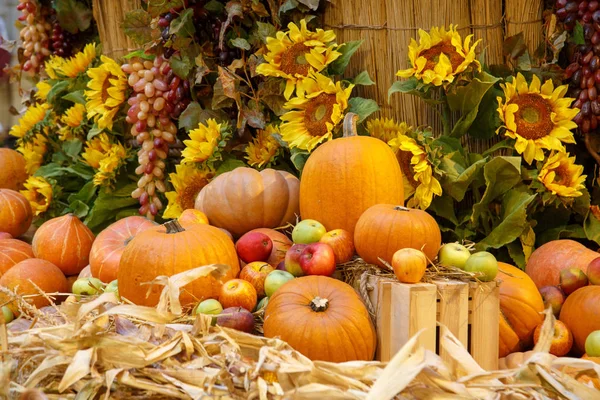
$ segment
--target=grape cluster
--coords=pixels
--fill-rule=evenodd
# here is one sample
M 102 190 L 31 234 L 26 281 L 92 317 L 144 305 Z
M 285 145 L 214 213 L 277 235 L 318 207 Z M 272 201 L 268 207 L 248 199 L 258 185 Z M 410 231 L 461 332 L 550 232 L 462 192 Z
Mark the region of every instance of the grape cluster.
M 164 207 L 158 194 L 166 192 L 165 177 L 165 161 L 168 155 L 170 145 L 176 141 L 177 127 L 174 121 L 189 104 L 189 82 L 181 79 L 174 74 L 168 62 L 162 57 L 156 57 L 154 61 L 137 61 L 130 64 L 124 64 L 121 69 L 128 74 L 128 84 L 134 90 L 128 101 L 130 107 L 127 113 L 126 121 L 131 125 L 131 133 L 141 147 L 138 152 L 138 159 L 139 165 L 136 169 L 136 174 L 141 175 L 136 188 L 132 193 L 132 197 L 138 199 L 140 206 L 139 213 L 151 219 Z
M 72 53 L 74 39 L 73 35 L 68 32 L 63 30 L 59 23 L 56 21 L 53 25 L 52 30 L 52 34 L 51 38 L 52 42 L 52 53 L 61 57 L 70 57 Z
M 24 61 L 21 68 L 25 72 L 32 76 L 36 75 L 42 67 L 45 58 L 50 55 L 49 42 L 49 34 L 52 28 L 47 19 L 48 15 L 48 10 L 44 9 L 34 0 L 20 0 L 17 9 L 23 13 L 18 19 L 24 23 L 24 26 L 20 32 L 20 36 L 22 43 Z

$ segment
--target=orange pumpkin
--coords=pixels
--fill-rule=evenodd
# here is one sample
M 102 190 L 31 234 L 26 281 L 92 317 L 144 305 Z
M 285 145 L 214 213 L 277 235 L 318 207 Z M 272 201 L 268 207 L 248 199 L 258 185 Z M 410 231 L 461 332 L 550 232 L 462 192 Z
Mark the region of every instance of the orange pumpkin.
M 265 312 L 263 329 L 265 338 L 279 337 L 290 344 L 293 348 L 312 360 L 321 360 L 335 362 L 342 362 L 356 360 L 373 360 L 376 344 L 376 335 L 367 310 L 362 301 L 351 286 L 338 280 L 323 276 L 306 276 L 289 281 L 279 288 L 270 299 Z
M 112 224 L 100 233 L 94 242 L 91 249 L 89 261 L 92 276 L 97 278 L 106 283 L 110 282 L 117 279 L 117 273 L 121 257 L 126 246 L 133 238 L 136 234 L 157 225 L 155 223 L 141 216 L 131 216 L 122 219 Z
M 155 306 L 158 302 L 163 286 L 157 285 L 141 285 L 150 282 L 159 276 L 171 276 L 198 267 L 216 263 L 225 264 L 231 267 L 221 282 L 210 276 L 199 278 L 182 288 L 180 299 L 182 305 L 189 305 L 208 298 L 218 298 L 221 286 L 225 282 L 236 277 L 239 272 L 239 263 L 233 242 L 218 228 L 203 224 L 196 224 L 185 229 L 174 219 L 163 226 L 149 229 L 137 234 L 126 247 L 121 258 L 118 274 L 119 295 L 139 305 Z
M 420 282 L 424 275 L 428 264 L 428 260 L 422 251 L 410 248 L 404 248 L 395 252 L 392 258 L 392 265 L 395 275 L 400 282 L 407 283 L 415 283 Z
M 534 283 L 525 272 L 509 264 L 499 262 L 499 270 L 496 279 L 501 281 L 499 289 L 500 304 L 499 339 L 499 356 L 504 357 L 511 353 L 528 350 L 533 342 L 533 334 L 536 327 L 544 321 L 540 313 L 545 309 L 542 298 Z
M 22 241 L 14 239 L 2 239 L 0 242 L 0 277 L 13 266 L 19 262 L 29 258 L 33 258 L 34 256 L 32 249 L 30 245 Z
M 251 230 L 254 232 L 258 232 L 263 233 L 268 236 L 272 240 L 273 246 L 270 257 L 265 261 L 275 268 L 276 268 L 279 263 L 284 260 L 288 249 L 294 244 L 287 236 L 280 232 L 273 229 L 261 228 Z
M 559 284 L 560 270 L 568 268 L 578 268 L 585 272 L 590 262 L 599 256 L 598 253 L 587 248 L 578 242 L 571 240 L 554 240 L 541 246 L 532 253 L 527 263 L 526 271 L 538 288 L 546 286 L 554 286 Z
M 251 230 L 258 228 L 274 228 L 295 222 L 299 211 L 298 201 L 299 183 L 297 178 L 288 172 L 271 169 L 266 169 L 259 172 L 251 168 L 238 168 L 232 171 L 222 174 L 217 177 L 201 190 L 195 202 L 195 208 L 203 212 L 214 226 L 226 229 L 236 237 L 240 236 Z
M 9 233 L 15 238 L 24 234 L 29 228 L 32 222 L 33 216 L 32 210 L 29 201 L 20 193 L 10 189 L 0 189 L 0 232 L 5 232 Z
M 322 223 L 328 231 L 335 229 L 344 229 L 353 235 L 356 224 L 362 214 L 370 207 L 376 204 L 404 204 L 404 193 L 402 173 L 394 153 L 384 141 L 366 136 L 358 136 L 356 132 L 354 114 L 348 113 L 344 122 L 344 137 L 327 142 L 317 148 L 309 157 L 303 169 L 300 187 L 300 213 L 303 219 L 313 219 Z
M 407 208 L 390 204 L 378 204 L 365 211 L 358 221 L 354 235 L 354 242 L 358 255 L 368 263 L 385 266 L 378 258 L 390 263 L 395 252 L 404 248 L 411 248 L 421 250 L 430 261 L 435 258 L 441 245 L 441 233 L 438 225 L 434 218 L 423 210 Z
M 89 264 L 89 257 L 94 237 L 90 229 L 80 221 L 77 217 L 72 214 L 68 214 L 63 216 L 51 219 L 42 224 L 36 232 L 33 238 L 32 245 L 33 251 L 36 257 L 46 260 L 51 262 L 62 270 L 66 276 L 78 274 L 85 267 Z
M 36 295 L 40 293 L 31 282 L 38 286 L 44 293 L 52 293 L 59 292 L 64 293 L 68 291 L 68 284 L 66 278 L 59 268 L 50 262 L 44 260 L 33 258 L 29 258 L 18 263 L 0 277 L 0 286 L 3 286 L 22 295 Z M 42 295 L 33 297 L 27 299 L 31 304 L 38 308 L 47 306 L 51 303 Z M 13 302 L 8 304 L 15 315 L 18 315 L 18 306 Z M 8 300 L 6 294 L 0 293 L 0 304 Z
M 573 348 L 577 354 L 583 354 L 585 351 L 585 340 L 590 333 L 596 330 L 600 330 L 600 286 L 594 285 L 582 287 L 568 296 L 562 307 L 559 319 L 572 331 L 574 343 Z
M 24 183 L 28 177 L 26 170 L 26 160 L 21 154 L 14 150 L 6 148 L 0 148 L 0 188 L 15 190 L 18 190 L 22 188 Z
M 209 224 L 209 221 L 206 215 L 202 212 L 198 210 L 194 209 L 186 209 L 181 214 L 178 219 L 179 223 L 184 226 L 187 224 L 198 224 L 196 223 L 205 224 Z

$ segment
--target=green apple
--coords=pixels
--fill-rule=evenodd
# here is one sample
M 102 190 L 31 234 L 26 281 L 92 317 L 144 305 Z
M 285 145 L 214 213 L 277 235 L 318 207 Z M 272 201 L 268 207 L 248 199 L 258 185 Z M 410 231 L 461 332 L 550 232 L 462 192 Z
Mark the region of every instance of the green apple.
M 266 307 L 268 303 L 269 297 L 263 297 L 258 303 L 255 309 L 255 313 L 257 311 L 264 310 Z
M 464 270 L 468 272 L 472 272 L 479 273 L 478 277 L 481 281 L 486 282 L 494 280 L 498 272 L 498 263 L 495 257 L 491 253 L 483 251 L 474 254 L 469 257 L 465 264 Z
M 590 333 L 587 337 L 585 343 L 585 351 L 588 357 L 600 357 L 600 330 L 597 330 Z
M 471 255 L 470 251 L 464 246 L 458 243 L 448 243 L 441 247 L 438 253 L 438 260 L 441 265 L 446 266 L 450 266 L 462 269 L 464 269 L 467 261 Z
M 196 314 L 206 314 L 215 315 L 219 314 L 223 311 L 223 307 L 219 301 L 215 299 L 208 299 L 199 303 L 195 311 Z
M 326 228 L 319 222 L 315 220 L 310 219 L 306 219 L 299 222 L 294 228 L 292 232 L 292 239 L 294 243 L 299 244 L 309 244 L 317 242 L 321 239 L 321 237 L 327 233 Z
M 89 277 L 91 278 L 82 278 L 78 279 L 73 283 L 72 290 L 73 294 L 80 296 L 81 295 L 94 295 L 98 294 L 103 290 L 104 286 L 103 282 L 97 278 Z
M 265 288 L 265 292 L 268 297 L 271 297 L 282 285 L 291 280 L 295 277 L 290 273 L 286 271 L 274 270 L 267 275 L 264 286 Z
M 118 280 L 113 280 L 109 284 L 108 283 L 104 289 L 104 292 L 114 292 L 118 299 L 119 298 L 118 284 Z
M 4 322 L 7 324 L 14 320 L 14 315 L 11 309 L 7 306 L 2 306 L 1 308 L 3 319 L 4 317 Z

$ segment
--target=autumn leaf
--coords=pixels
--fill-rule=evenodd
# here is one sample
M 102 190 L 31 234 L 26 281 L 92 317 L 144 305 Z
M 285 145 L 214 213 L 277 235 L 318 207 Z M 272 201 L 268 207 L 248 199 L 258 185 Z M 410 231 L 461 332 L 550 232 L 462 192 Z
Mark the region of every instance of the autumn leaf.
M 137 9 L 127 13 L 123 22 L 122 27 L 126 35 L 138 44 L 144 44 L 153 40 L 159 36 L 159 31 L 151 27 L 152 16 L 142 9 Z
M 90 26 L 92 18 L 92 10 L 90 9 L 84 4 L 75 0 L 56 0 L 54 3 L 54 8 L 56 11 L 56 15 L 61 27 L 73 34 L 87 30 Z
M 152 17 L 156 17 L 162 14 L 168 12 L 172 8 L 177 9 L 185 7 L 184 0 L 149 0 L 147 8 L 149 13 Z

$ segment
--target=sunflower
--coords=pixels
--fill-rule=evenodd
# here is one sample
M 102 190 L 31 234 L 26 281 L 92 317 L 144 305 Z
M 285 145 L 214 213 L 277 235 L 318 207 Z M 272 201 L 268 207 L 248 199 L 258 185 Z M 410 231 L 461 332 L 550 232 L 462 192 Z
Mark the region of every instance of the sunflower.
M 189 134 L 190 140 L 184 140 L 185 148 L 182 153 L 183 158 L 182 163 L 202 163 L 212 158 L 218 159 L 220 155 L 218 150 L 224 146 L 225 139 L 229 136 L 229 127 L 227 123 L 218 124 L 215 119 L 208 119 L 205 124 L 200 123 L 198 128 L 190 131 Z
M 100 160 L 98 168 L 93 180 L 94 186 L 99 186 L 113 181 L 119 168 L 125 163 L 127 154 L 126 150 L 120 143 L 116 143 L 111 145 L 111 146 L 105 157 Z
M 565 151 L 563 143 L 576 143 L 571 130 L 577 127 L 576 123 L 571 120 L 578 114 L 579 109 L 569 107 L 574 99 L 564 97 L 568 89 L 567 85 L 560 86 L 555 89 L 552 80 L 547 80 L 542 86 L 538 77 L 534 75 L 529 88 L 523 75 L 519 73 L 514 81 L 502 86 L 505 97 L 505 103 L 501 97 L 497 98 L 499 105 L 497 110 L 504 125 L 495 132 L 497 133 L 504 128 L 504 135 L 516 140 L 515 148 L 523 157 L 527 163 L 531 164 L 533 160 L 544 160 L 544 154 L 543 149 Z
M 575 157 L 569 157 L 569 153 L 559 152 L 553 152 L 548 158 L 540 171 L 538 178 L 544 185 L 553 194 L 563 197 L 578 197 L 582 195 L 581 190 L 585 189 L 584 183 L 586 178 L 582 173 L 584 168 L 580 165 L 575 164 Z
M 35 94 L 35 98 L 40 101 L 43 102 L 47 100 L 47 96 L 49 92 L 52 87 L 46 80 L 40 80 L 36 85 L 37 90 Z
M 392 139 L 388 142 L 389 146 L 396 152 L 403 174 L 405 186 L 405 197 L 407 198 L 414 193 L 413 197 L 406 203 L 410 207 L 417 207 L 425 210 L 430 206 L 434 195 L 441 196 L 442 192 L 441 185 L 434 175 L 432 165 L 428 158 L 425 148 L 418 144 L 417 141 L 404 134 L 398 134 L 396 138 Z
M 210 169 L 206 168 L 198 169 L 195 165 L 185 164 L 180 164 L 176 166 L 176 172 L 169 175 L 172 184 L 175 190 L 170 192 L 164 193 L 169 201 L 162 218 L 178 218 L 184 210 L 194 208 L 195 199 L 202 188 L 207 185 L 214 175 L 214 172 Z
M 84 118 L 85 113 L 86 109 L 84 105 L 77 103 L 65 111 L 64 115 L 61 118 L 61 122 L 72 128 L 76 128 L 80 126 Z
M 391 140 L 396 138 L 399 135 L 404 135 L 412 129 L 405 122 L 397 123 L 395 120 L 386 118 L 378 118 L 376 119 L 372 119 L 367 122 L 366 128 L 370 136 L 381 140 L 387 143 Z
M 429 33 L 419 28 L 419 44 L 412 38 L 409 47 L 409 59 L 411 67 L 397 72 L 397 76 L 408 78 L 413 76 L 427 84 L 432 83 L 436 86 L 441 86 L 446 82 L 451 83 L 457 75 L 463 72 L 471 65 L 477 70 L 481 70 L 481 65 L 475 58 L 475 47 L 479 44 L 480 40 L 472 44 L 473 35 L 467 36 L 463 42 L 461 36 L 457 31 L 455 25 L 450 25 L 449 31 L 442 27 L 433 27 Z
M 87 117 L 96 121 L 100 129 L 112 129 L 113 121 L 114 117 L 118 111 L 120 106 L 125 100 L 125 93 L 128 87 L 126 75 L 114 60 L 105 56 L 101 56 L 102 64 L 95 68 L 88 69 L 87 74 L 90 79 L 87 86 L 90 90 L 85 91 L 85 95 L 88 100 L 86 104 L 87 113 Z
M 280 127 L 282 139 L 289 144 L 290 148 L 298 148 L 311 152 L 319 143 L 332 139 L 334 127 L 343 119 L 344 112 L 348 106 L 348 100 L 354 85 L 350 84 L 347 88 L 343 89 L 340 82 L 334 83 L 330 78 L 318 73 L 312 73 L 299 84 L 298 96 L 285 103 L 284 109 L 290 110 L 280 118 L 283 122 Z
M 26 162 L 26 170 L 29 175 L 34 174 L 41 165 L 47 150 L 47 138 L 43 135 L 38 133 L 29 141 L 25 142 L 21 142 L 17 149 L 24 157 Z
M 61 71 L 62 67 L 65 63 L 65 59 L 59 56 L 50 56 L 50 58 L 46 61 L 44 65 L 46 73 L 50 79 L 58 79 L 57 73 Z
M 260 168 L 264 166 L 267 166 L 275 160 L 280 150 L 281 146 L 274 136 L 276 134 L 280 134 L 278 127 L 271 124 L 268 124 L 264 130 L 259 130 L 257 136 L 246 148 L 246 158 L 251 166 Z
M 95 43 L 91 43 L 86 45 L 82 51 L 76 54 L 72 57 L 65 60 L 60 67 L 60 72 L 67 77 L 72 78 L 77 77 L 80 73 L 85 72 L 92 63 L 96 57 L 97 52 Z
M 335 50 L 335 44 L 331 44 L 336 38 L 334 31 L 318 29 L 314 32 L 308 30 L 306 20 L 302 19 L 299 27 L 293 23 L 288 24 L 289 32 L 277 32 L 276 37 L 269 37 L 266 44 L 268 51 L 265 57 L 266 62 L 257 67 L 256 72 L 261 75 L 279 77 L 286 79 L 286 86 L 284 94 L 286 99 L 290 98 L 298 82 L 308 75 L 310 71 L 320 72 L 328 65 L 337 59 L 342 54 Z
M 51 184 L 42 177 L 30 176 L 24 184 L 25 189 L 20 191 L 29 202 L 31 206 L 34 216 L 37 216 L 48 209 L 53 197 L 53 190 Z
M 50 108 L 50 106 L 46 104 L 34 104 L 29 106 L 20 120 L 19 118 L 18 124 L 13 126 L 10 131 L 10 135 L 20 138 L 22 138 L 37 124 L 43 121 L 46 115 L 46 113 Z
M 87 142 L 86 147 L 82 155 L 82 157 L 88 165 L 95 169 L 100 168 L 100 164 L 101 160 L 105 158 L 112 146 L 112 145 L 108 136 L 106 133 L 101 133 L 103 134 L 98 135 L 91 140 Z

